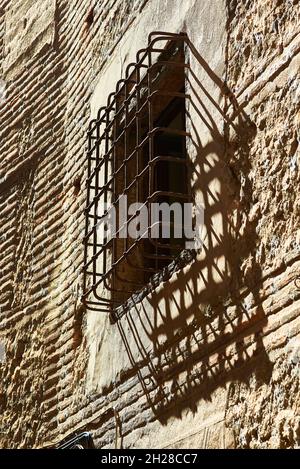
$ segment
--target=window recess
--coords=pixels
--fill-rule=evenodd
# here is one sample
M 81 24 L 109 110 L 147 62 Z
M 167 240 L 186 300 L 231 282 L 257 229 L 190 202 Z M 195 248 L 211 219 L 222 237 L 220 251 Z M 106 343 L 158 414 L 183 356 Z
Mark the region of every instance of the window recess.
M 159 219 L 157 226 L 160 235 L 153 237 L 153 203 L 182 204 L 191 201 L 189 166 L 186 149 L 186 141 L 189 136 L 186 130 L 186 105 L 188 97 L 186 93 L 186 51 L 188 40 L 185 34 L 155 32 L 149 35 L 148 46 L 137 53 L 136 62 L 128 65 L 124 79 L 118 81 L 115 92 L 109 95 L 106 106 L 100 109 L 96 119 L 91 121 L 88 132 L 88 160 L 86 221 L 84 241 L 84 289 L 83 300 L 88 308 L 98 311 L 112 313 L 132 296 L 148 284 L 154 274 L 160 272 L 179 256 L 185 245 L 182 219 L 178 227 L 171 218 L 168 222 L 170 233 L 167 238 L 162 236 L 162 228 L 166 221 Z M 148 209 L 145 230 L 138 221 L 144 209 Z M 135 225 L 140 233 L 140 237 L 124 236 Z M 125 197 L 130 211 L 124 210 Z M 108 225 L 115 225 L 109 235 Z M 136 210 L 132 204 L 138 204 Z

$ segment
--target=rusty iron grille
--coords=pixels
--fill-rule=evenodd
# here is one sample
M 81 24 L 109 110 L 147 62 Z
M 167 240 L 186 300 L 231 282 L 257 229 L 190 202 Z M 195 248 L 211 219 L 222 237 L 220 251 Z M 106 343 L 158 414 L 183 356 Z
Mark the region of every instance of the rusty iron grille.
M 73 435 L 71 438 L 66 439 L 57 446 L 56 449 L 95 449 L 94 443 L 90 432 L 84 432 L 82 433 Z
M 115 92 L 109 95 L 106 106 L 99 109 L 96 119 L 91 121 L 88 132 L 88 158 L 86 222 L 84 241 L 84 284 L 83 301 L 89 309 L 111 313 L 146 285 L 154 274 L 160 272 L 174 260 L 183 249 L 183 240 L 151 238 L 151 218 L 149 214 L 146 236 L 135 239 L 128 236 L 123 239 L 119 236 L 124 227 L 127 229 L 141 211 L 129 214 L 122 220 L 117 220 L 115 236 L 108 238 L 99 233 L 99 226 L 109 215 L 112 206 L 118 214 L 125 194 L 130 204 L 134 202 L 150 207 L 152 202 L 168 202 L 179 201 L 183 203 L 191 199 L 188 173 L 189 167 L 186 152 L 186 138 L 190 135 L 186 132 L 185 121 L 185 108 L 188 97 L 185 91 L 185 76 L 188 65 L 186 52 L 188 40 L 186 35 L 161 32 L 154 32 L 149 35 L 148 46 L 137 53 L 136 63 L 130 63 L 127 67 L 124 79 L 118 81 Z

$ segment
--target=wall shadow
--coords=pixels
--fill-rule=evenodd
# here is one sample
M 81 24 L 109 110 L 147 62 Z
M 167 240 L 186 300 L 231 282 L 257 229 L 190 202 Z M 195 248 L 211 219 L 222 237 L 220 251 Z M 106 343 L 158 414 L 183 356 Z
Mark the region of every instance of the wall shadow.
M 202 193 L 204 203 L 206 234 L 204 247 L 184 268 L 178 269 L 171 279 L 163 282 L 162 287 L 151 292 L 143 302 L 138 302 L 126 311 L 117 323 L 133 370 L 137 373 L 144 393 L 157 419 L 164 424 L 172 416 L 180 418 L 185 408 L 196 412 L 198 399 L 210 400 L 215 389 L 233 380 L 247 381 L 252 373 L 259 369 L 265 371 L 259 375 L 262 381 L 269 382 L 272 366 L 262 341 L 261 332 L 267 321 L 260 296 L 262 269 L 255 261 L 255 253 L 257 236 L 255 223 L 249 219 L 249 212 L 254 203 L 249 173 L 251 168 L 250 153 L 251 145 L 256 133 L 256 128 L 228 88 L 215 74 L 194 48 L 190 45 L 193 54 L 223 98 L 224 106 L 218 104 L 191 70 L 189 84 L 193 99 L 190 105 L 209 131 L 211 137 L 209 143 L 203 144 L 196 128 L 193 128 L 193 144 L 196 155 L 192 170 L 196 177 L 193 191 Z M 220 131 L 209 109 L 213 105 L 221 115 L 225 127 Z M 217 233 L 213 221 L 216 216 L 221 220 L 221 231 Z M 220 188 L 217 193 L 211 190 L 211 185 L 217 179 Z M 234 122 L 229 116 L 234 113 Z M 219 259 L 223 259 L 221 268 Z

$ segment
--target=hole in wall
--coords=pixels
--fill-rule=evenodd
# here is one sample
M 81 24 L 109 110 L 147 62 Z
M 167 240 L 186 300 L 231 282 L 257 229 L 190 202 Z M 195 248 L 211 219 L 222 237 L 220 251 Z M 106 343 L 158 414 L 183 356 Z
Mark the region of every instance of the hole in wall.
M 81 189 L 81 177 L 77 177 L 74 181 L 73 184 L 74 192 L 74 196 L 77 197 Z
M 81 305 L 76 309 L 75 313 L 73 329 L 73 347 L 74 349 L 78 348 L 81 344 L 83 339 L 83 329 L 82 331 L 83 325 L 83 319 L 84 309 L 82 305 Z
M 16 345 L 15 352 L 15 358 L 18 364 L 20 364 L 22 360 L 25 350 L 25 348 L 26 344 L 24 340 L 20 339 L 22 340 L 18 340 Z
M 92 6 L 88 12 L 87 17 L 86 15 L 85 23 L 87 27 L 87 29 L 91 27 L 94 21 L 94 9 Z

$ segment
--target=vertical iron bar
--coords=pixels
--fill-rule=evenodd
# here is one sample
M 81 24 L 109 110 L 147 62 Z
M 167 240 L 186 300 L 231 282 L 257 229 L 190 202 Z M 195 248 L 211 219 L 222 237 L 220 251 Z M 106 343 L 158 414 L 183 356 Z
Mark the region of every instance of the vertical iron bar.
M 88 207 L 90 203 L 90 186 L 89 182 L 88 182 L 91 175 L 91 166 L 92 162 L 91 157 L 91 153 L 90 155 L 92 145 L 91 140 L 91 132 L 92 124 L 91 122 L 90 128 L 88 132 L 88 146 L 87 150 L 88 154 L 88 159 L 87 182 L 87 202 L 86 207 Z M 87 211 L 85 214 L 85 233 L 84 256 L 84 266 L 87 264 L 89 246 L 88 245 L 88 241 L 87 237 L 89 230 L 89 214 Z M 88 269 L 84 267 L 84 290 L 86 291 L 87 289 L 87 279 L 88 275 L 86 271 Z
M 151 98 L 152 90 L 152 75 L 151 71 L 152 61 L 151 49 L 149 46 L 148 53 L 148 111 L 149 133 L 149 157 L 148 161 L 149 166 L 148 195 L 149 198 L 153 192 L 153 171 L 152 166 L 150 163 L 153 158 L 153 137 L 151 133 L 153 129 L 153 123 L 152 102 Z M 152 237 L 150 232 L 152 211 L 151 210 L 151 201 L 148 207 L 148 237 Z
M 117 136 L 117 131 L 116 114 L 118 110 L 117 107 L 117 100 L 115 96 L 114 100 L 115 104 L 115 113 L 113 119 L 113 142 L 112 140 L 113 148 L 113 162 L 112 167 L 113 182 L 112 201 L 112 206 L 115 207 L 114 205 L 116 194 L 116 180 L 114 176 L 116 165 L 116 157 L 117 159 L 116 151 L 116 147 L 115 143 Z M 112 248 L 111 259 L 112 265 L 116 260 L 116 239 L 114 235 L 112 242 Z M 116 283 L 115 269 L 113 269 L 111 276 L 112 288 L 114 288 Z M 119 225 L 119 217 L 117 212 L 116 214 L 116 231 L 118 231 Z M 113 294 L 111 291 L 111 295 Z
M 104 211 L 108 209 L 108 191 L 106 185 L 108 181 L 108 158 L 105 157 L 104 166 L 104 183 L 105 187 L 104 194 Z M 103 154 L 108 155 L 109 145 L 109 111 L 106 107 L 105 114 L 105 130 L 104 128 L 105 136 L 105 153 Z M 103 256 L 103 268 L 102 272 L 104 273 L 106 272 L 107 258 L 107 249 L 104 249 Z M 104 238 L 103 242 L 106 242 L 106 239 Z M 103 231 L 103 236 L 104 234 L 104 229 Z
M 127 160 L 126 162 L 127 156 L 127 145 L 129 141 L 129 129 L 127 128 L 128 118 L 128 105 L 127 101 L 128 95 L 128 81 L 125 81 L 124 84 L 125 91 L 124 104 L 124 124 L 125 128 L 124 137 L 124 193 L 126 194 L 127 184 Z M 126 216 L 126 221 L 125 223 L 127 231 L 127 235 L 124 239 L 123 246 L 124 244 L 124 252 L 126 252 L 128 248 L 128 226 L 127 213 Z M 125 298 L 125 292 L 122 297 Z M 128 162 L 129 166 L 131 162 Z M 126 263 L 126 258 L 125 261 Z
M 99 188 L 99 171 L 97 168 L 99 161 L 99 157 L 100 135 L 100 124 L 97 120 L 96 125 L 96 135 L 95 150 L 96 154 L 95 161 L 94 177 L 95 181 L 94 198 L 94 204 L 93 237 L 93 256 L 96 256 L 97 252 L 97 226 L 98 204 L 98 200 L 97 196 Z M 93 262 L 93 285 L 95 285 L 97 281 L 97 259 L 98 258 L 94 257 Z

